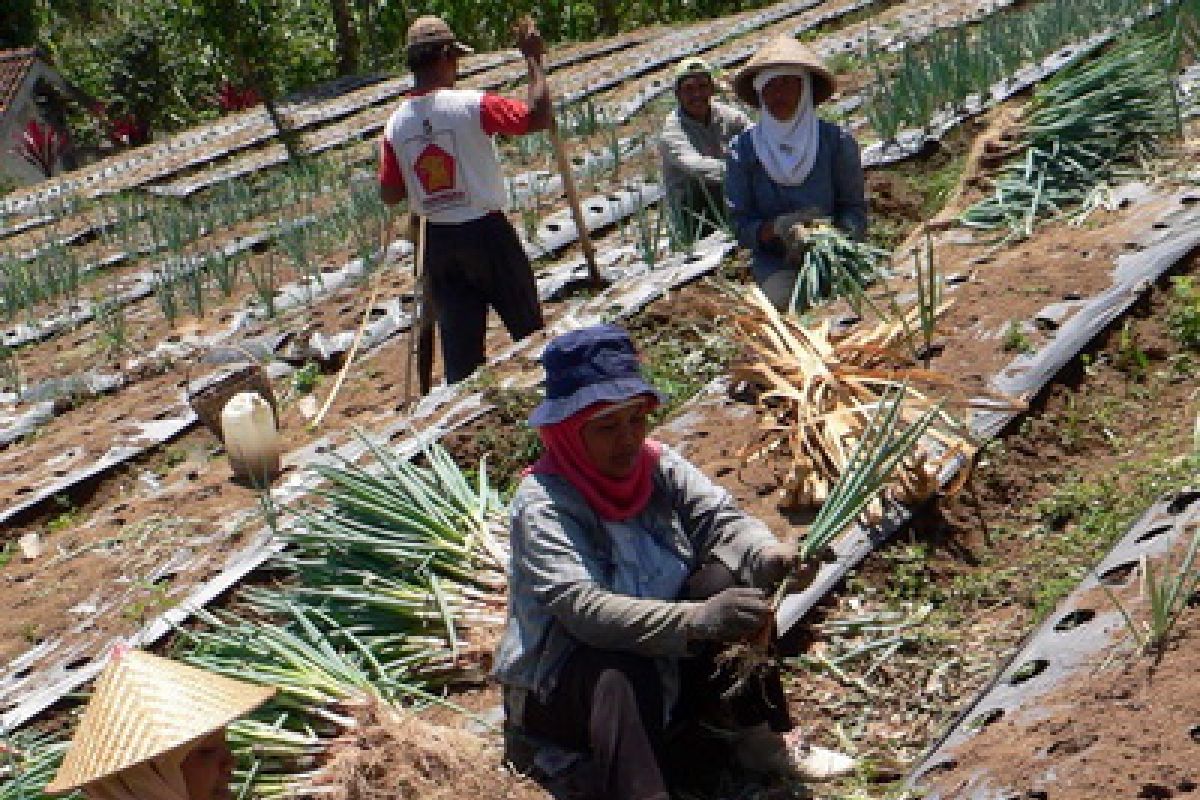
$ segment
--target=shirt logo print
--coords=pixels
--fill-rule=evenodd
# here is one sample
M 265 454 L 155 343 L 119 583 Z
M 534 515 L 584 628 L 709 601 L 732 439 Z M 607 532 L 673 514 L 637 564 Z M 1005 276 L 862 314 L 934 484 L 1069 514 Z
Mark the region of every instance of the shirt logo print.
M 432 194 L 455 188 L 455 161 L 454 157 L 437 145 L 431 143 L 420 153 L 414 165 L 414 171 L 426 194 Z

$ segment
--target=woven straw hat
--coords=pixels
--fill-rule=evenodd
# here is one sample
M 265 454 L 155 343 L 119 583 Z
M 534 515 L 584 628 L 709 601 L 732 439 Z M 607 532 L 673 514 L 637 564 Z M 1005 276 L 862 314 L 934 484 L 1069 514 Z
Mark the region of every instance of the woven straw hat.
M 835 91 L 836 77 L 828 70 L 814 51 L 791 36 L 783 35 L 771 40 L 745 64 L 733 79 L 733 88 L 738 98 L 750 106 L 759 107 L 760 100 L 753 86 L 754 77 L 764 69 L 778 67 L 800 67 L 809 70 L 812 77 L 814 106 L 830 98 Z
M 53 795 L 68 792 L 174 750 L 217 730 L 261 705 L 275 694 L 275 689 L 242 682 L 139 651 L 116 652 L 100 677 L 61 767 L 45 791 Z

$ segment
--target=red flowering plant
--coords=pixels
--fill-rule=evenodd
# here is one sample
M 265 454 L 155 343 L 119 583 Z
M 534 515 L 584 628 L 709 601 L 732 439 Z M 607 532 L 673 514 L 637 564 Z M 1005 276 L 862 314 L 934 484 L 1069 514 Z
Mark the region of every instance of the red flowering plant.
M 44 125 L 35 120 L 30 120 L 18 138 L 15 150 L 31 164 L 39 169 L 46 178 L 51 177 L 58 158 L 67 147 L 69 141 L 65 132 L 59 130 L 48 124 Z
M 252 87 L 239 87 L 226 80 L 220 85 L 216 99 L 219 106 L 223 112 L 234 112 L 249 109 L 259 104 L 261 100 L 257 91 Z
M 108 130 L 109 137 L 114 143 L 126 146 L 131 146 L 143 144 L 149 141 L 150 135 L 149 125 L 132 114 L 128 114 L 109 121 Z
M 150 126 L 131 113 L 115 117 L 111 116 L 107 105 L 101 102 L 96 102 L 91 105 L 90 110 L 112 143 L 119 146 L 134 146 L 147 143 L 150 139 Z

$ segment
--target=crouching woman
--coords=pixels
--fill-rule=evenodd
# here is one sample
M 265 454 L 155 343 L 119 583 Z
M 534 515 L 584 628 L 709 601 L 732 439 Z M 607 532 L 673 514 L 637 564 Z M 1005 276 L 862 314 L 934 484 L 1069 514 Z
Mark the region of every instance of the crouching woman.
M 643 377 L 632 341 L 620 327 L 598 326 L 573 331 L 550 342 L 544 353 L 546 397 L 530 416 L 545 449 L 520 484 L 511 509 L 511 558 L 508 623 L 497 654 L 496 675 L 505 686 L 507 724 L 529 736 L 589 753 L 595 794 L 615 800 L 666 800 L 672 775 L 671 733 L 702 716 L 736 731 L 733 755 L 744 768 L 812 778 L 847 772 L 852 760 L 830 751 L 799 745 L 783 735 L 792 729 L 778 672 L 771 669 L 736 687 L 731 670 L 719 667 L 715 656 L 724 645 L 748 640 L 772 622 L 764 590 L 799 568 L 794 548 L 778 542 L 763 523 L 739 511 L 729 496 L 673 450 L 647 438 L 648 417 L 663 398 Z
M 788 308 L 811 232 L 822 224 L 830 224 L 854 239 L 863 239 L 867 228 L 865 184 L 858 144 L 845 128 L 818 118 L 815 108 L 834 94 L 835 78 L 810 48 L 787 36 L 774 39 L 746 63 L 733 80 L 736 94 L 744 102 L 761 110 L 759 122 L 733 139 L 728 160 L 725 189 L 732 221 L 740 243 L 752 251 L 752 274 L 765 295 L 780 310 Z

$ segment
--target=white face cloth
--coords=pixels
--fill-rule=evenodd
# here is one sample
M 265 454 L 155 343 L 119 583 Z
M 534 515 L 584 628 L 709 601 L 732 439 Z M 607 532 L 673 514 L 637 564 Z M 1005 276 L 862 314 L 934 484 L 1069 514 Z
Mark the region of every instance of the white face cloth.
M 766 68 L 753 78 L 753 86 L 760 99 L 762 111 L 759 121 L 751 131 L 751 139 L 758 158 L 768 174 L 777 183 L 790 186 L 800 185 L 806 180 L 816 160 L 819 143 L 819 123 L 812 100 L 812 81 L 808 70 L 798 67 Z M 789 119 L 781 121 L 774 118 L 761 101 L 762 89 L 772 79 L 781 76 L 795 76 L 801 78 L 803 85 L 802 93 L 794 115 Z

